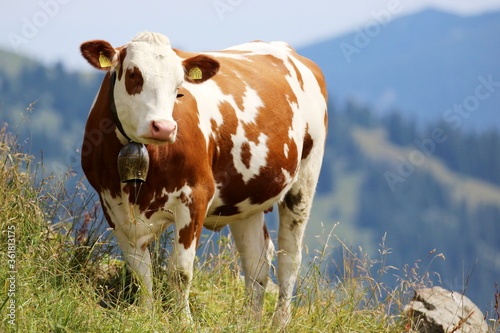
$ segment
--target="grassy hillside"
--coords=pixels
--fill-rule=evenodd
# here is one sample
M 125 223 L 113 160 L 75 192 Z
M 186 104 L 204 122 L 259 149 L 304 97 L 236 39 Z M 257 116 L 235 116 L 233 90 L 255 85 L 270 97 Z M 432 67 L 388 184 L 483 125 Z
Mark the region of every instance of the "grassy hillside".
M 491 154 L 500 149 L 498 132 L 470 133 L 457 131 L 440 124 L 417 130 L 415 124 L 395 114 L 382 119 L 368 109 L 352 103 L 340 111 L 332 108 L 325 162 L 310 225 L 314 233 L 308 233 L 308 244 L 313 247 L 316 242 L 315 236 L 319 229 L 318 222 L 323 221 L 325 230 L 334 226 L 330 221 L 340 221 L 335 230 L 341 240 L 355 247 L 362 246 L 370 256 L 378 256 L 377 245 L 385 234 L 387 246 L 393 249 L 393 253 L 388 259 L 388 264 L 399 268 L 425 258 L 429 252 L 435 250 L 445 256 L 432 263 L 433 282 L 446 288 L 464 293 L 469 297 L 484 311 L 492 311 L 495 304 L 495 283 L 500 282 L 500 249 L 499 245 L 500 225 L 500 187 L 497 180 L 498 170 L 496 166 L 498 154 Z M 446 138 L 440 142 L 430 143 L 431 133 L 437 128 L 442 130 Z
M 414 141 L 428 139 L 433 128 L 416 130 L 415 123 L 397 113 L 383 117 L 356 103 L 349 103 L 338 110 L 336 105 L 330 108 L 329 134 L 323 171 L 307 233 L 304 265 L 295 303 L 294 318 L 290 331 L 373 332 L 401 332 L 406 324 L 399 311 L 415 285 L 435 283 L 448 289 L 463 292 L 491 317 L 495 317 L 495 283 L 500 275 L 500 172 L 500 132 L 496 131 L 472 134 L 437 124 L 446 131 L 448 139 L 436 146 L 433 152 L 395 183 L 392 190 L 384 174 L 388 171 L 398 174 L 402 160 L 419 150 Z M 0 142 L 0 244 L 6 248 L 0 251 L 0 280 L 5 282 L 0 292 L 1 331 L 9 331 L 11 281 L 15 280 L 15 323 L 21 331 L 140 331 L 141 326 L 146 331 L 269 331 L 276 295 L 271 292 L 267 296 L 265 318 L 258 323 L 245 319 L 244 294 L 233 243 L 227 238 L 202 238 L 191 300 L 195 323 L 187 326 L 175 321 L 177 309 L 169 303 L 167 277 L 163 270 L 157 269 L 155 291 L 158 302 L 153 313 L 145 312 L 132 305 L 134 287 L 102 218 L 92 190 L 87 191 L 79 169 L 79 147 L 86 115 L 99 84 L 100 77 L 67 72 L 61 65 L 46 67 L 32 61 L 7 54 L 0 63 L 0 121 L 8 121 L 13 131 L 21 133 L 18 141 L 3 129 Z M 167 236 L 152 247 L 159 268 L 168 252 L 169 240 Z M 17 272 L 12 280 L 9 260 L 14 254 Z M 54 170 L 60 172 L 62 179 L 49 175 Z M 24 148 L 33 153 L 37 158 L 26 156 Z M 276 227 L 270 223 L 271 235 Z
M 481 205 L 491 205 L 500 206 L 500 186 L 478 179 L 456 173 L 445 165 L 442 160 L 433 156 L 427 156 L 419 165 L 420 169 L 429 173 L 441 183 L 449 188 L 452 199 L 457 203 L 463 203 L 469 208 L 475 210 Z M 416 147 L 403 147 L 393 144 L 388 140 L 386 131 L 381 128 L 367 130 L 358 127 L 353 129 L 353 137 L 362 150 L 364 154 L 375 162 L 382 163 L 397 163 L 399 156 L 410 156 Z
M 72 189 L 66 189 L 65 179 L 43 176 L 43 165 L 35 164 L 32 157 L 22 152 L 15 138 L 8 134 L 4 128 L 0 134 L 0 197 L 3 204 L 0 216 L 1 243 L 4 248 L 0 253 L 0 280 L 5 282 L 1 291 L 1 317 L 0 332 L 161 332 L 271 332 L 272 315 L 277 296 L 272 289 L 267 294 L 263 319 L 257 322 L 248 317 L 244 304 L 244 292 L 234 246 L 230 239 L 223 237 L 215 243 L 203 239 L 202 248 L 216 250 L 203 252 L 196 264 L 195 276 L 190 300 L 194 316 L 193 324 L 184 323 L 177 319 L 179 310 L 170 300 L 166 273 L 160 268 L 169 247 L 168 233 L 152 246 L 155 264 L 155 303 L 153 311 L 146 311 L 134 305 L 137 289 L 124 265 L 108 230 L 102 232 L 99 208 L 82 184 Z M 294 303 L 293 319 L 288 332 L 399 332 L 411 330 L 401 310 L 415 288 L 428 283 L 428 271 L 419 276 L 416 266 L 402 274 L 398 286 L 390 289 L 380 281 L 385 274 L 392 274 L 393 268 L 384 265 L 388 250 L 381 248 L 381 257 L 376 260 L 368 259 L 366 255 L 343 246 L 342 262 L 329 262 L 324 255 L 334 234 L 325 235 L 323 250 L 315 253 L 315 260 L 303 267 Z M 338 266 L 336 276 L 325 273 L 330 266 Z M 374 276 L 373 266 L 379 267 Z

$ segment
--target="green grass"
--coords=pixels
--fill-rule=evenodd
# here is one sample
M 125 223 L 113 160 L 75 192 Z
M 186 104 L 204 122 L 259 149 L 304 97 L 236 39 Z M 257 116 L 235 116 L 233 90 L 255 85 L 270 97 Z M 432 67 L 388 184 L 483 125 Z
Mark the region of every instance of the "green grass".
M 95 196 L 80 183 L 70 190 L 68 179 L 75 176 L 70 173 L 61 179 L 43 176 L 43 164 L 34 165 L 33 158 L 22 152 L 15 139 L 3 129 L 0 133 L 0 246 L 0 279 L 3 283 L 0 289 L 0 331 L 7 332 L 273 332 L 272 315 L 277 299 L 277 294 L 269 291 L 266 295 L 263 318 L 257 322 L 249 317 L 245 305 L 244 287 L 240 275 L 237 252 L 231 239 L 223 237 L 215 243 L 208 237 L 203 239 L 201 246 L 208 248 L 197 261 L 190 300 L 194 321 L 191 325 L 178 319 L 179 309 L 172 305 L 167 274 L 160 268 L 168 251 L 168 233 L 152 245 L 155 275 L 155 303 L 152 312 L 134 305 L 138 288 L 122 262 L 109 230 L 104 229 L 99 206 L 94 200 Z M 428 272 L 420 273 L 416 266 L 399 270 L 385 265 L 385 258 L 391 252 L 382 245 L 379 259 L 373 260 L 361 251 L 352 251 L 331 233 L 323 235 L 324 248 L 314 254 L 314 259 L 303 267 L 297 288 L 292 320 L 286 332 L 412 332 L 406 328 L 407 320 L 401 312 L 413 289 L 428 282 Z M 381 282 L 383 275 L 396 273 L 401 275 L 397 287 L 390 288 Z M 332 243 L 340 244 L 343 260 L 339 263 L 333 262 L 327 254 L 332 248 Z M 336 277 L 326 274 L 330 265 L 342 267 Z M 8 308 L 15 299 L 14 311 Z M 14 238 L 16 246 L 9 246 Z M 15 288 L 10 282 L 14 276 Z

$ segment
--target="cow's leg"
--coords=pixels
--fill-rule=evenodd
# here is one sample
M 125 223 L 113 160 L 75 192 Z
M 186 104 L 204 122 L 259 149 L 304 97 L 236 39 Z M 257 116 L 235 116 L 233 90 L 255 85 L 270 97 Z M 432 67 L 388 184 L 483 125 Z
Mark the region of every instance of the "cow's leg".
M 264 213 L 259 213 L 245 220 L 236 222 L 230 225 L 230 230 L 241 258 L 241 263 L 245 276 L 245 286 L 250 307 L 257 318 L 261 316 L 263 302 L 274 248 L 266 228 L 264 218 Z
M 152 290 L 153 285 L 151 267 L 151 259 L 149 250 L 147 246 L 147 241 L 139 239 L 135 247 L 124 233 L 119 229 L 115 231 L 115 235 L 124 258 L 134 273 L 142 289 L 139 301 L 142 306 L 151 307 L 153 303 Z
M 192 317 L 189 306 L 189 292 L 193 276 L 193 268 L 197 245 L 201 232 L 206 211 L 206 205 L 179 205 L 175 213 L 175 234 L 172 254 L 170 258 L 169 268 L 173 283 L 177 291 L 178 303 L 182 310 L 182 320 L 192 321 Z
M 279 326 L 284 326 L 290 321 L 290 306 L 296 281 L 302 258 L 302 244 L 304 233 L 308 219 L 317 182 L 321 165 L 321 157 L 307 162 L 303 162 L 296 182 L 285 196 L 283 201 L 279 205 L 279 210 L 280 222 L 278 236 L 278 267 L 279 293 L 278 303 L 274 319 L 275 324 Z

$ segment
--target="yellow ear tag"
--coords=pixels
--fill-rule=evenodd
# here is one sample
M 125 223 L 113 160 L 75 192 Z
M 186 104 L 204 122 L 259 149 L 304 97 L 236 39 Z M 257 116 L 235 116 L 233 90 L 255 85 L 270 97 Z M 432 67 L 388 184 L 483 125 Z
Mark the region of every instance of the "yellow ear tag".
M 194 67 L 189 70 L 189 74 L 188 74 L 190 79 L 202 79 L 202 72 L 200 68 L 198 67 Z
M 100 66 L 103 68 L 110 67 L 112 66 L 110 59 L 104 55 L 102 54 L 104 53 L 100 52 L 99 59 Z

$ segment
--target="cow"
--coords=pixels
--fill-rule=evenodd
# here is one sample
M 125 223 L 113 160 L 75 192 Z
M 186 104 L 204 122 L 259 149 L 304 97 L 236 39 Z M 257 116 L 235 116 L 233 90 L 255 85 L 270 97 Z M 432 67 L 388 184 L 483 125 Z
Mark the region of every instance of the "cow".
M 273 322 L 284 326 L 291 320 L 290 307 L 302 255 L 302 242 L 322 164 L 327 126 L 327 90 L 322 72 L 312 61 L 299 55 L 285 42 L 252 42 L 213 52 L 191 53 L 172 48 L 168 38 L 160 33 L 141 32 L 125 45 L 116 48 L 104 40 L 91 40 L 80 45 L 82 56 L 94 67 L 105 72 L 101 86 L 93 103 L 87 120 L 81 153 L 82 168 L 90 184 L 98 193 L 105 217 L 113 231 L 125 260 L 137 277 L 143 290 L 138 301 L 145 306 L 153 306 L 151 261 L 148 246 L 170 225 L 174 225 L 173 247 L 168 266 L 185 320 L 192 320 L 188 302 L 196 249 L 203 227 L 216 231 L 228 225 L 239 255 L 245 278 L 245 287 L 249 306 L 258 319 L 261 313 L 274 247 L 265 225 L 264 214 L 277 206 L 279 211 L 278 252 L 278 270 L 279 294 Z M 117 158 L 122 148 L 132 141 L 146 146 L 150 160 L 146 182 L 121 182 L 117 169 Z

